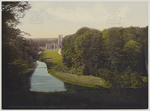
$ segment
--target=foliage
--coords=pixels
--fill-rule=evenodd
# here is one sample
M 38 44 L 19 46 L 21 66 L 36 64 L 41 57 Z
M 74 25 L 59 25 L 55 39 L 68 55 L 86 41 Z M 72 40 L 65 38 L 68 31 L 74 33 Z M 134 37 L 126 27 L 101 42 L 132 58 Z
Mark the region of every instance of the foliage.
M 14 61 L 13 60 L 10 64 L 9 62 L 9 66 L 8 66 L 10 70 L 11 68 L 11 72 L 14 73 L 14 72 L 18 74 L 22 74 L 26 68 L 27 69 L 29 67 L 27 63 L 23 60 L 19 59 L 18 59 Z
M 120 84 L 119 82 L 120 87 L 125 88 L 138 88 L 142 87 L 142 83 L 141 79 L 140 74 L 136 72 L 132 72 L 130 68 L 127 68 L 120 76 L 120 82 L 119 80 Z
M 117 27 L 106 29 L 105 28 L 102 32 L 95 29 L 91 29 L 86 27 L 84 27 L 80 29 L 74 34 L 65 37 L 63 41 L 63 46 L 62 50 L 63 60 L 64 64 L 69 68 L 72 73 L 83 75 L 91 75 L 101 77 L 104 79 L 108 80 L 114 87 L 132 87 L 132 88 L 139 87 L 141 84 L 139 77 L 139 74 L 143 75 L 147 75 L 147 66 L 148 56 L 147 58 L 148 52 L 148 27 L 141 28 L 137 27 L 126 27 L 128 28 Z M 128 67 L 132 68 L 131 69 L 130 73 L 126 73 Z M 122 83 L 117 81 L 122 79 Z M 127 78 L 131 78 L 128 81 Z M 119 84 L 122 84 L 122 86 L 119 86 Z
M 20 23 L 20 19 L 24 17 L 25 13 L 25 11 L 31 8 L 31 6 L 27 3 L 29 2 L 2 2 L 2 68 L 3 86 L 3 90 L 7 92 L 7 93 L 12 91 L 13 90 L 18 87 L 23 87 L 24 84 L 23 83 L 22 77 L 25 72 L 28 72 L 28 68 L 32 68 L 30 67 L 33 66 L 33 63 L 37 57 L 36 52 L 37 54 L 37 49 L 35 46 L 35 45 L 32 40 L 28 39 L 25 39 L 23 36 L 27 34 L 28 36 L 29 34 L 16 28 L 16 26 Z
M 27 3 L 29 2 L 21 2 L 15 1 L 17 2 L 2 2 L 2 16 L 3 22 L 2 20 L 3 26 L 6 25 L 10 27 L 13 27 L 16 26 L 19 22 L 20 24 L 19 19 L 23 17 L 24 17 L 25 13 L 24 15 L 24 11 L 29 9 L 32 7 Z
M 132 40 L 130 40 L 124 45 L 124 49 L 125 51 L 129 50 L 130 52 L 134 51 L 135 52 L 140 53 L 141 49 L 139 48 L 141 48 L 140 43 L 137 42 L 131 39 Z
M 66 65 L 67 66 L 72 68 L 75 69 L 76 72 L 78 72 L 77 70 L 82 67 L 83 71 L 79 71 L 82 72 L 84 74 L 89 75 L 89 74 L 97 71 L 97 66 L 101 65 L 100 64 L 100 63 L 95 64 L 95 62 L 99 61 L 99 57 L 101 54 L 100 50 L 101 46 L 102 39 L 101 36 L 101 32 L 95 29 L 83 28 L 76 32 L 76 34 L 68 36 L 69 37 L 64 38 L 63 42 L 63 46 L 62 50 L 63 58 L 64 58 L 63 60 Z M 92 70 L 92 65 L 94 65 L 93 69 Z M 95 55 L 92 55 L 92 53 L 95 53 Z M 89 68 L 90 66 L 91 68 Z M 91 70 L 88 70 L 89 69 Z
M 136 72 L 132 72 L 132 70 L 128 67 L 125 71 L 121 73 L 121 74 L 116 71 L 114 71 L 114 72 L 105 68 L 103 68 L 99 69 L 99 74 L 98 76 L 102 78 L 107 81 L 107 82 L 111 84 L 115 87 L 120 88 L 139 88 L 143 86 L 142 83 L 141 79 L 140 74 Z
M 106 81 L 101 78 L 97 77 L 84 75 L 80 75 L 75 73 L 73 75 L 72 70 L 74 73 L 73 69 L 71 70 L 70 70 L 63 64 L 63 60 L 62 56 L 58 54 L 58 49 L 47 49 L 49 50 L 44 50 L 42 54 L 41 59 L 42 61 L 46 62 L 46 63 L 48 67 L 48 72 L 52 75 L 58 79 L 59 79 L 67 83 L 73 84 L 76 85 L 89 87 L 100 88 L 100 87 L 102 88 L 106 88 L 111 87 Z M 79 68 L 78 70 L 80 70 Z

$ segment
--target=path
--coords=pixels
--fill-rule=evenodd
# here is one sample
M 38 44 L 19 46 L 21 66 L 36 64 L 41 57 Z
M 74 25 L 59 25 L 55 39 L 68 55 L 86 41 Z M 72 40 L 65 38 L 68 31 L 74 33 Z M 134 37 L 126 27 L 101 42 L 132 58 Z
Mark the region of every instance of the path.
M 61 53 L 61 49 L 59 49 L 58 52 L 59 55 L 63 55 Z

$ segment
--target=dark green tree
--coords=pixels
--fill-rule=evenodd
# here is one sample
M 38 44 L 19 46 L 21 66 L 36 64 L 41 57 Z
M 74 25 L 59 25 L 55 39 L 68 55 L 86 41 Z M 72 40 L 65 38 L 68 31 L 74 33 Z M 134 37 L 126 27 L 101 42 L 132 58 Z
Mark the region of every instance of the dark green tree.
M 96 76 L 101 77 L 106 80 L 110 83 L 115 87 L 130 87 L 134 88 L 139 87 L 141 86 L 140 75 L 146 75 L 147 73 L 147 64 L 148 56 L 147 58 L 148 52 L 147 53 L 148 47 L 148 27 L 141 28 L 137 27 L 130 27 L 124 28 L 120 27 L 105 29 L 102 32 L 95 29 L 91 29 L 86 27 L 82 27 L 84 28 L 79 29 L 75 34 L 65 37 L 63 41 L 63 50 L 62 48 L 63 53 L 64 63 L 65 63 L 67 67 L 73 68 L 75 72 L 73 73 L 77 74 L 92 75 Z M 127 70 L 130 68 L 130 71 Z
M 22 73 L 23 75 L 35 60 L 36 56 L 36 48 L 32 46 L 34 46 L 33 42 L 22 37 L 28 33 L 26 33 L 15 27 L 20 23 L 20 19 L 24 17 L 25 13 L 25 11 L 31 8 L 31 6 L 27 3 L 29 2 L 2 2 L 2 74 L 3 86 L 3 90 L 5 94 L 13 91 L 21 89 L 23 86 Z

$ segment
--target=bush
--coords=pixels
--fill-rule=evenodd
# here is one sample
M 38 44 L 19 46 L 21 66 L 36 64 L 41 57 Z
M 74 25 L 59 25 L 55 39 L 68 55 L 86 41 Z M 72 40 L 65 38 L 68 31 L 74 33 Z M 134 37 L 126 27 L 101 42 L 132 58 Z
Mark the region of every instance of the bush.
M 120 84 L 121 86 L 119 87 L 124 88 L 138 88 L 142 87 L 142 83 L 141 79 L 140 74 L 136 72 L 132 72 L 132 71 L 129 67 L 125 70 L 127 71 L 124 71 L 120 76 L 120 81 L 121 79 Z
M 27 69 L 29 66 L 29 64 L 25 61 L 21 59 L 16 59 L 18 60 L 15 60 L 10 63 L 9 64 L 9 71 L 14 73 L 17 74 L 22 74 L 26 69 L 27 71 Z
M 142 83 L 141 78 L 139 73 L 135 72 L 133 72 L 129 67 L 123 72 L 121 73 L 123 74 L 120 74 L 116 71 L 112 71 L 108 69 L 104 68 L 99 69 L 98 74 L 98 76 L 104 79 L 108 82 L 112 84 L 114 86 L 112 87 L 125 88 L 138 88 L 142 87 L 143 84 Z

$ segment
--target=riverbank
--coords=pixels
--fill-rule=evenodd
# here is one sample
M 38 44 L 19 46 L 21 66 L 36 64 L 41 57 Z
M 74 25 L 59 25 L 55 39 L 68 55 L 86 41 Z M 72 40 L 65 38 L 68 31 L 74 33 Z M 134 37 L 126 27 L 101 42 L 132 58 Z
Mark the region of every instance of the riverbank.
M 30 85 L 30 78 L 32 75 L 35 69 L 37 64 L 36 63 L 35 61 L 32 65 L 33 66 L 29 68 L 21 74 L 13 77 L 7 82 L 10 82 L 11 84 L 11 86 L 4 87 L 3 85 L 2 94 L 2 108 L 4 108 L 4 109 L 9 107 L 10 106 L 14 106 L 12 105 L 17 106 L 19 104 L 24 104 L 25 102 L 30 100 L 30 91 L 29 93 Z
M 41 60 L 47 64 L 48 70 L 49 73 L 58 79 L 64 82 L 76 85 L 84 86 L 88 87 L 99 88 L 107 88 L 111 86 L 104 80 L 98 77 L 96 77 L 89 75 L 90 76 L 84 75 L 80 75 L 72 74 L 68 72 L 67 72 L 66 68 L 63 63 L 63 59 L 61 55 L 58 54 L 58 49 L 51 49 L 43 51 L 42 55 Z

